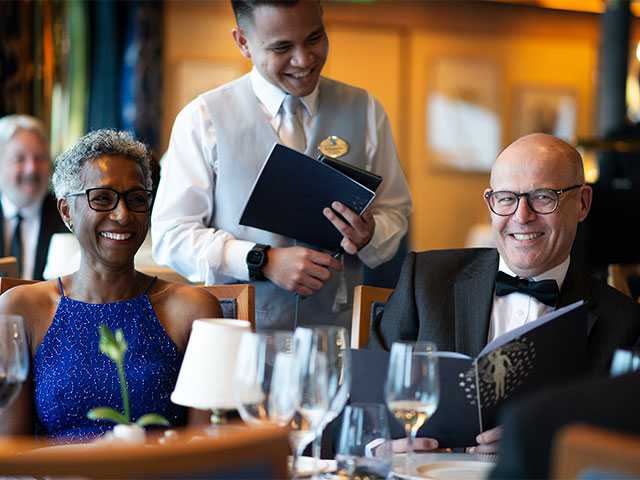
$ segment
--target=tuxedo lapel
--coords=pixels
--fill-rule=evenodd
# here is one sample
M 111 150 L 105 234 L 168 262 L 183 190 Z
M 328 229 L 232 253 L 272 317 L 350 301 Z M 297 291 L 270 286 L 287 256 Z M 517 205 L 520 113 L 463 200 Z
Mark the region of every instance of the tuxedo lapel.
M 494 287 L 498 266 L 498 254 L 496 250 L 481 251 L 478 257 L 464 272 L 461 278 L 455 283 L 455 333 L 456 351 L 475 357 L 487 342 Z
M 571 262 L 561 289 L 557 308 L 561 308 L 583 299 L 588 305 L 587 330 L 587 336 L 591 331 L 598 318 L 596 311 L 597 302 L 588 285 L 576 267 Z

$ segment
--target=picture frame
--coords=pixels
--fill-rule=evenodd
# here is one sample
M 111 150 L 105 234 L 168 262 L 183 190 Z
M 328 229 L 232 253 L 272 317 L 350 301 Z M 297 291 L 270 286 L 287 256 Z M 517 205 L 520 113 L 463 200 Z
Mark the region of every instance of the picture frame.
M 475 172 L 488 172 L 501 147 L 502 141 L 502 116 L 501 93 L 503 81 L 501 68 L 495 59 L 473 56 L 447 56 L 437 56 L 428 67 L 430 81 L 426 101 L 426 146 L 433 169 Z
M 523 84 L 514 87 L 512 97 L 512 114 L 510 134 L 511 141 L 531 133 L 545 133 L 553 135 L 569 142 L 576 133 L 579 109 L 578 96 L 576 89 L 565 85 L 549 85 Z

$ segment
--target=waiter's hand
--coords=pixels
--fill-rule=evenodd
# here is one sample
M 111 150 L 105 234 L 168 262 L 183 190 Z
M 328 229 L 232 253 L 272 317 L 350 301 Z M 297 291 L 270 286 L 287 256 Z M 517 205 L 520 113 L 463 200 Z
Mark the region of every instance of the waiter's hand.
M 283 289 L 297 293 L 303 296 L 310 296 L 316 291 L 321 289 L 332 276 L 330 269 L 342 272 L 344 268 L 342 263 L 328 254 L 304 247 L 296 246 L 292 247 L 271 247 L 267 252 L 268 260 L 263 269 L 263 274 L 272 282 Z
M 343 236 L 341 243 L 342 248 L 349 254 L 354 255 L 361 249 L 368 244 L 373 235 L 375 227 L 375 220 L 372 213 L 367 209 L 360 215 L 339 202 L 333 202 L 330 208 L 324 208 L 323 213 Z M 338 212 L 346 221 L 344 221 L 334 212 Z

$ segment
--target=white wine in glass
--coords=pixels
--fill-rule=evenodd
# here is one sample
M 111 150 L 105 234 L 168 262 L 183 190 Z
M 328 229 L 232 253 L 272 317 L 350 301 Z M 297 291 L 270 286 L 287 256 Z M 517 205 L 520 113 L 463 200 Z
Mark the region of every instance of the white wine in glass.
M 396 342 L 392 346 L 384 393 L 387 407 L 403 426 L 407 435 L 408 445 L 406 459 L 406 473 L 410 479 L 413 472 L 413 450 L 414 440 L 418 430 L 433 414 L 437 408 L 439 400 L 439 378 L 437 354 L 435 345 L 431 343 Z

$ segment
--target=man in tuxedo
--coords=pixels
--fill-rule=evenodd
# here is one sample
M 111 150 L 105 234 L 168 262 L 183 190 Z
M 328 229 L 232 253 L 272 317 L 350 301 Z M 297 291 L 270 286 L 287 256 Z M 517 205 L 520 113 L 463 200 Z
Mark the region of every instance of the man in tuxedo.
M 497 249 L 462 249 L 411 253 L 406 259 L 396 288 L 385 307 L 382 317 L 373 321 L 370 346 L 388 349 L 396 340 L 422 340 L 435 342 L 440 350 L 456 351 L 475 357 L 488 342 L 510 330 L 532 321 L 557 308 L 584 299 L 588 304 L 588 328 L 587 349 L 589 370 L 602 373 L 607 371 L 615 349 L 633 347 L 640 335 L 640 305 L 602 282 L 581 271 L 572 264 L 569 256 L 578 223 L 586 219 L 592 200 L 592 189 L 585 184 L 582 160 L 578 152 L 568 144 L 550 135 L 532 134 L 516 140 L 500 154 L 493 165 L 489 189 L 484 191 L 484 198 L 491 215 L 493 236 Z M 495 452 L 501 431 L 498 427 L 480 434 L 475 452 Z
M 321 76 L 329 45 L 323 22 L 321 4 L 315 1 L 232 0 L 237 24 L 231 33 L 240 53 L 254 63 L 249 74 L 197 97 L 179 113 L 174 124 L 152 216 L 153 258 L 192 280 L 203 281 L 207 284 L 252 282 L 255 287 L 257 328 L 293 329 L 297 324 L 331 324 L 349 327 L 354 286 L 362 282 L 363 264 L 372 268 L 392 258 L 407 229 L 412 203 L 397 155 L 388 119 L 380 103 L 366 91 Z M 360 216 L 345 205 L 335 202 L 323 210 L 329 228 L 335 227 L 342 235 L 341 245 L 346 253 L 334 259 L 331 251 L 323 251 L 290 238 L 239 224 L 239 219 L 267 156 L 276 141 L 315 158 L 320 152 L 382 176 L 383 180 L 370 207 Z
M 51 236 L 55 233 L 65 232 L 66 228 L 58 212 L 55 197 L 48 193 L 49 178 L 51 173 L 51 163 L 48 138 L 43 124 L 37 119 L 27 115 L 14 114 L 0 118 L 0 255 L 17 257 L 22 278 L 41 280 L 47 258 Z

